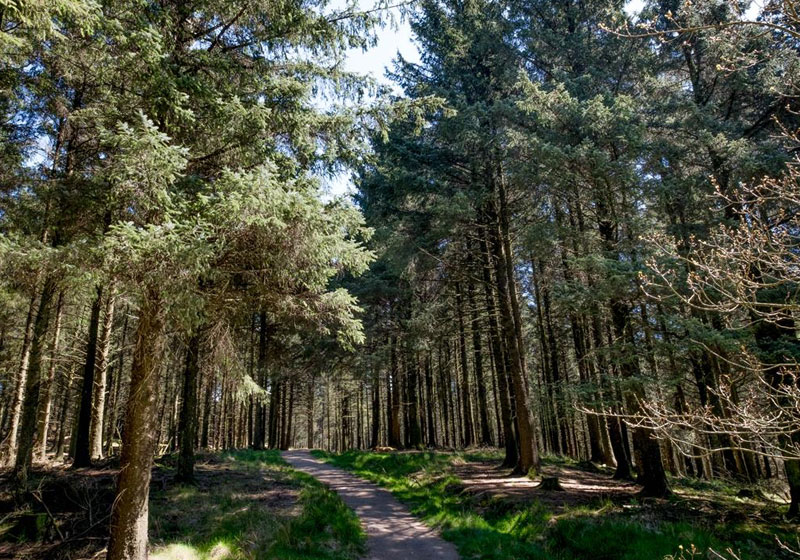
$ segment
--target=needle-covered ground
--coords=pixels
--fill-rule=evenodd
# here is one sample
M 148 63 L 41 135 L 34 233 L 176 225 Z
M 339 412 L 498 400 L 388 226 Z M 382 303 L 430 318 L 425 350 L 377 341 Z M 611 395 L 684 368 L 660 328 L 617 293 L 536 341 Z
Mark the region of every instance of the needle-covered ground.
M 673 481 L 675 495 L 669 500 L 639 499 L 636 485 L 611 480 L 611 474 L 601 469 L 550 459 L 542 468 L 547 476 L 559 476 L 564 491 L 547 491 L 537 488 L 539 482 L 523 477 L 511 477 L 508 471 L 497 469 L 498 457 L 493 453 L 437 453 L 427 452 L 383 453 L 351 452 L 336 454 L 314 451 L 315 455 L 389 489 L 417 515 L 442 531 L 442 536 L 456 545 L 463 559 L 509 560 L 522 558 L 534 560 L 644 560 L 681 559 L 772 560 L 797 557 L 782 548 L 777 539 L 797 549 L 797 526 L 783 521 L 784 506 L 763 498 L 739 497 L 736 485 L 687 480 Z
M 257 559 L 306 560 L 351 560 L 359 557 L 363 550 L 365 538 L 358 519 L 336 495 L 309 476 L 289 468 L 276 451 L 239 451 L 202 457 L 196 466 L 197 484 L 189 486 L 174 485 L 169 458 L 163 459 L 154 471 L 150 505 L 151 560 L 244 560 Z M 37 471 L 33 491 L 16 502 L 5 476 L 0 483 L 0 558 L 27 560 L 69 560 L 101 558 L 105 545 L 116 469 L 110 468 L 75 471 L 52 469 Z

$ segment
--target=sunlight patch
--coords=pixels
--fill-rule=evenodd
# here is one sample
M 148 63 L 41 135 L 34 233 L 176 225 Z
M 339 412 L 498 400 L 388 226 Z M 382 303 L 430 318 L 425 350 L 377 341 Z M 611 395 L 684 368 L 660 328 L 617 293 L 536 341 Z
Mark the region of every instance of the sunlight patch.
M 172 544 L 156 551 L 151 557 L 152 560 L 201 560 L 201 555 L 194 547 L 183 544 Z
M 151 560 L 226 560 L 232 557 L 232 552 L 230 547 L 222 541 L 215 545 L 206 553 L 202 553 L 192 546 L 184 544 L 172 544 L 158 549 L 150 556 Z
M 210 552 L 208 556 L 209 560 L 225 560 L 231 556 L 231 550 L 229 546 L 221 542 L 213 547 Z

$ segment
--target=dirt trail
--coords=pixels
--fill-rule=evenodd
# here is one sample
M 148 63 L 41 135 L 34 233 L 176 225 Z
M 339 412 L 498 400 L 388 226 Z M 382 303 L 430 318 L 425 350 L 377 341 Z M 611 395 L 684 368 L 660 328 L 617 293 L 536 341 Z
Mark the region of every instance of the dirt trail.
M 458 560 L 459 558 L 454 546 L 440 538 L 436 531 L 426 526 L 410 514 L 407 508 L 398 502 L 388 491 L 337 468 L 315 459 L 306 451 L 295 450 L 283 453 L 283 458 L 294 468 L 310 474 L 338 493 L 344 502 L 355 511 L 361 520 L 367 534 L 367 560 Z

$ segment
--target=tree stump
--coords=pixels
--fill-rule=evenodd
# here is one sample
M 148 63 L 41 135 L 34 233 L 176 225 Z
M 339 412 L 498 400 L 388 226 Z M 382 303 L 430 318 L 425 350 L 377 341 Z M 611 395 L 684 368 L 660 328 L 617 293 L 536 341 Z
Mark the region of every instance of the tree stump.
M 558 477 L 543 477 L 541 482 L 537 488 L 541 490 L 548 491 L 564 491 L 564 488 L 560 484 Z

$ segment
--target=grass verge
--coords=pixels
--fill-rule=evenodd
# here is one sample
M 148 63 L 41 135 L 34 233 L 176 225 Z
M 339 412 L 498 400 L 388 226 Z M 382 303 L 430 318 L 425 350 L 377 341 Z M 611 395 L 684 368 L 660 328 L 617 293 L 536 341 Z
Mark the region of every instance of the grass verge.
M 153 560 L 239 560 L 256 559 L 307 560 L 350 560 L 359 557 L 364 548 L 365 536 L 356 516 L 337 496 L 311 477 L 288 467 L 277 451 L 237 451 L 210 458 L 197 466 L 198 483 L 194 486 L 178 486 L 151 490 L 150 531 Z
M 684 505 L 672 503 L 655 506 L 651 503 L 614 504 L 606 500 L 587 506 L 568 508 L 557 513 L 535 500 L 511 500 L 496 496 L 478 495 L 466 491 L 460 480 L 449 473 L 453 461 L 483 459 L 479 457 L 431 452 L 409 453 L 376 453 L 355 451 L 338 454 L 316 451 L 314 455 L 387 488 L 425 522 L 440 529 L 444 538 L 455 544 L 463 558 L 499 560 L 525 559 L 538 560 L 647 560 L 708 558 L 710 548 L 721 554 L 720 558 L 747 560 L 772 560 L 780 557 L 770 528 L 746 521 L 721 524 L 711 518 L 706 521 L 690 515 L 686 521 L 663 515 L 668 511 L 681 511 Z

